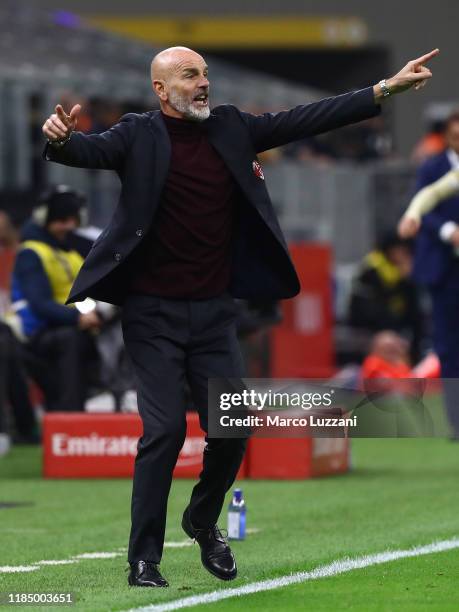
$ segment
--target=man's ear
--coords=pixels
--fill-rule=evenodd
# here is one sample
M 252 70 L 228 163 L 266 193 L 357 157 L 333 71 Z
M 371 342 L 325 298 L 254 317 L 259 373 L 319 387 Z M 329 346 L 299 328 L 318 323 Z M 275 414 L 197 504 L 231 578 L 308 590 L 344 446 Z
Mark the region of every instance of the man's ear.
M 153 82 L 153 89 L 157 96 L 162 100 L 167 100 L 167 95 L 165 85 L 165 81 L 156 79 Z

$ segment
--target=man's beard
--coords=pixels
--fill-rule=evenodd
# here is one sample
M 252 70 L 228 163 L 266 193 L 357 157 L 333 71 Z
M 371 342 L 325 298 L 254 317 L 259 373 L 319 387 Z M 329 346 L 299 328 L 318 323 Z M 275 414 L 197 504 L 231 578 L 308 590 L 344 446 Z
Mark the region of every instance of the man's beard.
M 195 121 L 203 121 L 209 118 L 210 113 L 210 109 L 208 105 L 202 108 L 196 108 L 188 101 L 172 90 L 169 94 L 169 98 L 168 101 L 170 105 L 175 110 L 180 113 L 183 114 L 184 118 Z

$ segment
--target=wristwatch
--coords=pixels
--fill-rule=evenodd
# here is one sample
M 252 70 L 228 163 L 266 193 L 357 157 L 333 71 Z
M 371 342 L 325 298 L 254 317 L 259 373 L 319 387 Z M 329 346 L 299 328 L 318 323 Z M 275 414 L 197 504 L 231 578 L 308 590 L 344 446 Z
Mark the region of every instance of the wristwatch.
M 384 79 L 379 82 L 379 83 L 383 97 L 387 97 L 391 95 L 391 92 L 387 86 L 386 81 L 386 79 Z

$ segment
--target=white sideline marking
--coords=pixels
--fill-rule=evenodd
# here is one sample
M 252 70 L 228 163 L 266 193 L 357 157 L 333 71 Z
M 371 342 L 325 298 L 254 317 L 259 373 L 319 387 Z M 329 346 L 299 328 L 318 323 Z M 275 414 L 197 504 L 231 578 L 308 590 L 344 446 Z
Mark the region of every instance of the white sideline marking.
M 122 555 L 122 553 L 120 552 L 95 552 L 91 553 L 85 553 L 79 554 L 74 557 L 74 559 L 105 559 L 118 557 Z
M 459 537 L 449 540 L 439 541 L 427 545 L 404 550 L 387 551 L 355 558 L 345 558 L 306 572 L 300 572 L 274 579 L 255 582 L 237 588 L 225 589 L 188 597 L 161 604 L 147 606 L 131 609 L 127 612 L 165 612 L 211 603 L 233 597 L 237 597 L 263 591 L 271 590 L 290 585 L 305 582 L 311 580 L 333 576 L 350 571 L 409 557 L 414 557 L 459 548 Z
M 69 559 L 67 560 L 44 560 L 37 562 L 37 565 L 63 565 L 77 563 L 77 559 Z
M 127 548 L 118 548 L 118 552 L 94 552 L 75 555 L 68 559 L 54 560 L 41 560 L 29 565 L 7 566 L 0 566 L 0 573 L 9 573 L 31 571 L 39 570 L 43 566 L 52 566 L 72 564 L 77 563 L 82 560 L 101 559 L 110 559 L 122 556 L 127 552 Z M 191 540 L 165 542 L 165 547 L 176 548 L 186 547 L 194 544 L 192 540 Z
M 34 571 L 40 569 L 39 566 L 30 565 L 28 566 L 0 566 L 0 572 L 3 573 L 26 572 L 29 571 Z

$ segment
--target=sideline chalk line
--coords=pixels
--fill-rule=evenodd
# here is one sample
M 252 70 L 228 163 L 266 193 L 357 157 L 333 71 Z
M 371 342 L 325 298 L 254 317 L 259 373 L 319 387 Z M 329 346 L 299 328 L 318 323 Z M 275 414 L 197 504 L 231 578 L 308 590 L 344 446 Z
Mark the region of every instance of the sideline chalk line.
M 25 565 L 0 566 L 0 574 L 5 573 L 13 573 L 37 571 L 43 566 L 50 566 L 65 565 L 77 563 L 81 560 L 92 559 L 109 559 L 124 556 L 127 551 L 127 547 L 118 547 L 115 552 L 94 552 L 77 554 L 67 559 L 53 560 L 45 560 L 37 561 L 31 564 Z M 164 548 L 181 548 L 194 545 L 191 539 L 179 541 L 165 541 Z M 260 528 L 253 528 L 247 529 L 247 533 L 254 534 L 260 532 Z
M 43 566 L 50 566 L 65 565 L 77 563 L 82 560 L 101 559 L 108 559 L 125 556 L 128 548 L 119 548 L 114 552 L 93 552 L 77 554 L 67 559 L 51 560 L 42 560 L 26 565 L 0 566 L 0 574 L 5 573 L 29 572 L 38 570 Z M 172 548 L 179 548 L 193 545 L 193 540 L 184 540 L 182 541 L 174 541 L 166 542 L 164 546 Z
M 240 587 L 225 589 L 183 598 L 160 604 L 145 606 L 131 609 L 126 612 L 167 612 L 215 602 L 230 598 L 271 590 L 316 579 L 330 577 L 357 569 L 361 569 L 371 566 L 398 560 L 404 558 L 415 557 L 459 548 L 459 537 L 447 540 L 439 541 L 426 545 L 403 550 L 386 551 L 354 558 L 347 557 L 316 568 L 310 571 L 296 573 L 273 579 L 250 583 Z

